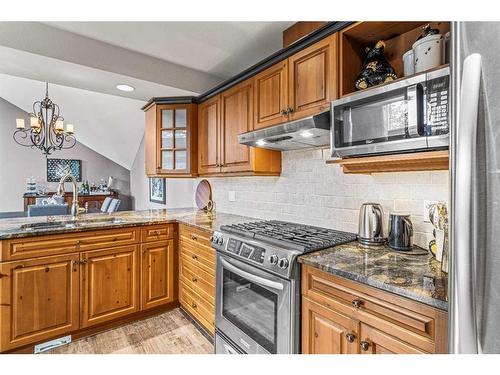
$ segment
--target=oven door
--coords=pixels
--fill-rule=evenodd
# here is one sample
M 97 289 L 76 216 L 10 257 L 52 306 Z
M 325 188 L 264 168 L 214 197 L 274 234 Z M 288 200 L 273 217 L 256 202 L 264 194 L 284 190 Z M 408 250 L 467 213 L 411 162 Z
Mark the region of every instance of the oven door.
M 424 121 L 425 112 L 424 99 L 425 73 L 411 78 L 379 87 L 372 88 L 348 96 L 332 102 L 331 112 L 332 116 L 331 141 L 331 149 L 333 157 L 352 156 L 358 156 L 370 154 L 410 151 L 427 148 L 427 141 L 425 136 Z
M 268 353 L 291 353 L 292 349 L 291 341 L 292 337 L 292 320 L 290 308 L 291 302 L 291 282 L 230 257 L 218 254 L 217 259 L 216 304 L 216 327 L 247 354 Z

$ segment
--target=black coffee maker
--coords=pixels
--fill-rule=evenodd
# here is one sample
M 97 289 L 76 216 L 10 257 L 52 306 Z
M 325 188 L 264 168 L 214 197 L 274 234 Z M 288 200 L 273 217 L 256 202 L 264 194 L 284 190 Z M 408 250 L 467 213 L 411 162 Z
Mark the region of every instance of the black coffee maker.
M 413 248 L 413 226 L 409 214 L 391 213 L 389 219 L 388 241 L 387 244 L 392 249 L 400 251 L 411 251 Z

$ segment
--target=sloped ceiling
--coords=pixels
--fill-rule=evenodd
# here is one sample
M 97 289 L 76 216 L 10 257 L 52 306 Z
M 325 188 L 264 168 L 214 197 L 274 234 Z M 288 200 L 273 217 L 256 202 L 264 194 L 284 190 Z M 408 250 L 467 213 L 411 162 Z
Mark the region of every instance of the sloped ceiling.
M 54 102 L 59 105 L 66 123 L 73 123 L 75 127 L 75 134 L 78 141 L 107 157 L 122 166 L 130 170 L 143 136 L 144 128 L 144 114 L 140 108 L 146 102 L 132 99 L 53 84 L 49 84 L 49 95 Z M 32 112 L 32 106 L 34 101 L 43 99 L 45 92 L 45 83 L 43 82 L 0 74 L 0 96 L 27 112 Z M 11 124 L 14 131 L 15 124 Z
M 31 113 L 33 101 L 43 99 L 45 81 L 50 83 L 50 96 L 60 107 L 65 120 L 74 124 L 78 141 L 130 170 L 144 133 L 144 114 L 140 108 L 150 98 L 156 96 L 173 96 L 196 95 L 205 91 L 281 48 L 282 31 L 293 22 L 54 22 L 50 23 L 28 22 L 0 22 L 0 97 Z M 136 88 L 133 92 L 116 91 L 115 84 L 126 83 Z

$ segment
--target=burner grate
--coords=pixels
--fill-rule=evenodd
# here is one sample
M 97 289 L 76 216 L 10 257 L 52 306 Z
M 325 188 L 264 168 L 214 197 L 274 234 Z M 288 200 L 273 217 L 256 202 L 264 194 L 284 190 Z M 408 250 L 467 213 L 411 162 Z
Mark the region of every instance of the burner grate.
M 356 235 L 346 232 L 300 224 L 291 223 L 274 220 L 268 221 L 261 221 L 222 226 L 220 230 L 249 238 L 264 241 L 277 246 L 285 247 L 303 252 L 308 252 L 323 249 L 356 240 Z

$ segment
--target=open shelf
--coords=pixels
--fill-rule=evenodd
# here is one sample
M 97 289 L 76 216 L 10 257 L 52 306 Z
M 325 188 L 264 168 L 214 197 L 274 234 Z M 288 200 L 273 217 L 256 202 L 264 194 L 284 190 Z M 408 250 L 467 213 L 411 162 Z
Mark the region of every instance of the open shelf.
M 416 21 L 418 22 L 358 22 L 342 30 L 340 34 L 340 96 L 348 95 L 356 91 L 354 84 L 357 77 L 362 68 L 365 47 L 371 47 L 379 40 L 384 40 L 386 44 L 385 50 L 385 54 L 390 64 L 395 70 L 398 77 L 403 77 L 403 66 L 402 55 L 407 51 L 411 49 L 413 44 L 421 33 L 424 25 L 429 24 L 434 28 L 439 29 L 442 35 L 446 34 L 450 29 L 450 22 L 443 22 Z
M 343 173 L 350 174 L 366 174 L 386 172 L 424 171 L 439 170 L 448 170 L 449 166 L 449 154 L 447 149 L 442 151 L 432 151 L 403 154 L 383 155 L 377 156 L 357 157 L 327 160 L 327 164 L 338 164 L 341 166 Z

